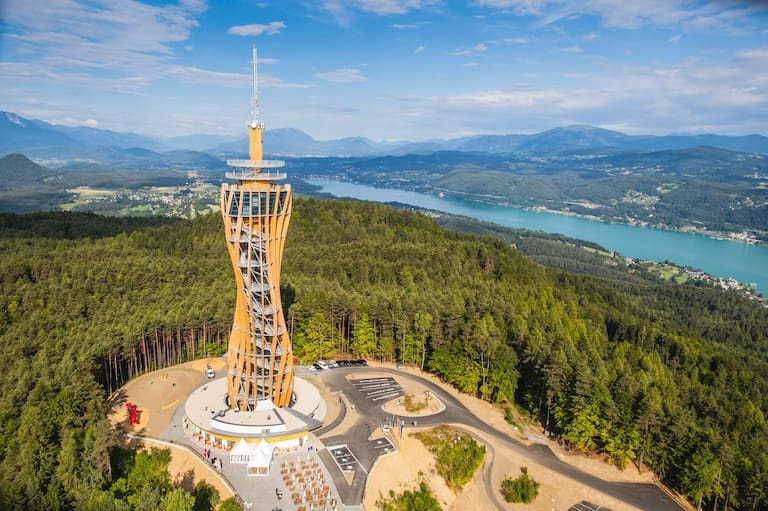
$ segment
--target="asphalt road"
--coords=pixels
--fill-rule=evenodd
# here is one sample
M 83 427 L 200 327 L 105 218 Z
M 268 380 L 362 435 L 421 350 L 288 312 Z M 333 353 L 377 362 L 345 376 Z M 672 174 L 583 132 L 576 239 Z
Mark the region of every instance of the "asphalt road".
M 429 381 L 404 372 L 383 368 L 352 367 L 325 370 L 318 374 L 331 391 L 340 392 L 344 395 L 342 410 L 334 422 L 314 432 L 327 448 L 346 444 L 357 460 L 352 483 L 348 484 L 341 471 L 328 453 L 321 454 L 335 481 L 342 500 L 347 505 L 359 505 L 362 500 L 366 480 L 369 472 L 380 453 L 368 438 L 371 432 L 386 416 L 381 407 L 384 402 L 373 399 L 345 379 L 351 373 L 359 374 L 367 372 L 388 373 L 399 378 L 415 380 L 426 387 L 446 405 L 446 409 L 435 415 L 418 418 L 418 426 L 434 426 L 446 424 L 465 425 L 482 431 L 494 439 L 493 447 L 506 446 L 521 455 L 576 481 L 612 496 L 637 508 L 658 511 L 681 511 L 681 507 L 656 485 L 637 483 L 619 483 L 606 481 L 561 461 L 544 445 L 526 445 L 487 424 L 473 414 L 451 395 Z M 345 400 L 361 415 L 357 422 L 346 434 L 329 437 L 322 436 L 342 421 L 346 408 Z M 490 474 L 487 468 L 484 476 L 487 485 Z M 499 505 L 498 499 L 492 499 Z

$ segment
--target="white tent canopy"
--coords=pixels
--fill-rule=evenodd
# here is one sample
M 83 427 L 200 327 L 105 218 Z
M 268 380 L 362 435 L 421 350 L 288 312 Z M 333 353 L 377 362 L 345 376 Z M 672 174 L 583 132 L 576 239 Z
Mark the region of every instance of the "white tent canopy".
M 240 440 L 233 448 L 230 452 L 230 463 L 237 464 L 244 464 L 249 463 L 251 456 L 251 447 L 242 437 Z
M 248 476 L 253 476 L 257 475 L 262 476 L 269 476 L 269 469 L 272 459 L 274 451 L 274 446 L 267 442 L 262 438 L 259 444 L 256 446 L 251 447 L 250 456 L 247 467 Z

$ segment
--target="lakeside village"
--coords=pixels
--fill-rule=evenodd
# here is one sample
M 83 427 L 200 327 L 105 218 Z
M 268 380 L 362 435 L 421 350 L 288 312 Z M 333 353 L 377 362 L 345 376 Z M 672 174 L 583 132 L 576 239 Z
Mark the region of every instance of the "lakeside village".
M 744 230 L 739 232 L 731 231 L 720 231 L 710 230 L 703 226 L 688 225 L 679 227 L 672 226 L 663 222 L 656 222 L 649 220 L 638 219 L 630 216 L 607 218 L 599 216 L 573 212 L 567 207 L 560 209 L 553 209 L 541 206 L 522 208 L 531 211 L 565 215 L 596 221 L 622 223 L 634 226 L 655 228 L 697 234 L 727 241 L 733 241 L 751 244 L 759 244 L 768 243 L 768 231 Z M 575 204 L 583 207 L 596 208 L 601 206 L 592 203 L 582 202 L 566 201 L 566 204 Z M 500 205 L 511 206 L 507 203 L 497 203 Z
M 731 292 L 735 292 L 750 300 L 755 301 L 768 308 L 768 298 L 756 291 L 752 285 L 740 282 L 732 277 L 720 278 L 695 268 L 684 266 L 680 266 L 668 261 L 662 263 L 650 260 L 639 259 L 623 256 L 623 261 L 627 268 L 631 270 L 645 272 L 656 275 L 660 281 L 673 281 L 678 284 L 718 288 Z M 426 210 L 418 208 L 410 208 L 434 219 L 443 216 L 443 214 L 433 210 Z M 601 252 L 606 258 L 614 261 L 607 264 L 615 264 L 617 254 L 613 252 Z M 582 247 L 586 250 L 595 251 L 591 248 Z
M 655 261 L 624 257 L 624 262 L 628 268 L 647 272 L 657 275 L 660 280 L 671 281 L 673 280 L 679 284 L 720 288 L 726 291 L 738 293 L 752 301 L 756 301 L 768 309 L 768 298 L 757 292 L 751 285 L 740 282 L 731 277 L 723 278 L 716 277 L 701 270 L 689 267 L 682 267 L 669 262 L 659 263 Z

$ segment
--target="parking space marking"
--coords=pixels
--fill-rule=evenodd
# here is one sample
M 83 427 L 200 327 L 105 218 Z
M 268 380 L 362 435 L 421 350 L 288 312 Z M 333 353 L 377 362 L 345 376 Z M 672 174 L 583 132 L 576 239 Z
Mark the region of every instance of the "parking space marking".
M 397 394 L 401 394 L 403 393 L 402 389 L 397 389 L 389 388 L 391 389 L 386 389 L 379 391 L 368 393 L 366 393 L 366 397 L 372 400 L 377 400 L 375 399 L 383 395 Z
M 359 387 L 358 390 L 367 393 L 373 393 L 385 391 L 395 388 L 399 388 L 399 385 L 376 385 L 378 386 L 373 386 Z
M 351 381 L 353 385 L 361 384 L 365 384 L 375 382 L 379 382 L 394 381 L 394 378 L 390 377 L 381 377 L 377 378 L 367 378 L 355 379 Z
M 601 507 L 602 506 L 586 501 L 582 501 L 570 507 L 568 511 L 611 511 L 610 509 Z
M 351 381 L 352 385 L 369 399 L 374 402 L 384 400 L 390 400 L 405 394 L 404 390 L 393 377 L 379 377 L 377 378 L 369 378 L 354 380 Z
M 403 390 L 399 385 L 387 385 L 385 386 L 378 386 L 372 387 L 358 388 L 358 390 L 366 394 L 374 394 L 386 391 L 395 390 Z
M 346 444 L 338 445 L 336 446 L 326 447 L 337 465 L 342 472 L 346 470 L 353 471 L 356 465 L 367 474 L 367 472 L 363 466 L 359 462 L 348 446 Z
M 374 449 L 378 451 L 377 454 L 379 456 L 383 453 L 387 453 L 391 451 L 395 450 L 393 445 L 388 439 L 384 438 L 380 438 L 371 441 Z
M 393 392 L 395 393 L 391 393 L 378 396 L 374 398 L 372 398 L 372 401 L 377 401 L 385 399 L 393 399 L 402 395 L 404 394 L 401 392 Z

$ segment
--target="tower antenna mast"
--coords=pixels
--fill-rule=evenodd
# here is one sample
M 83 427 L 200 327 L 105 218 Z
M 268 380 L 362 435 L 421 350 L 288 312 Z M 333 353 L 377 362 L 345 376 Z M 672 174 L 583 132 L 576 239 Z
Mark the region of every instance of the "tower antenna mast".
M 259 105 L 258 82 L 257 59 L 257 50 L 255 44 L 252 49 L 253 53 L 253 95 L 251 100 L 252 108 L 252 117 L 251 124 L 255 127 L 264 127 L 260 118 Z

